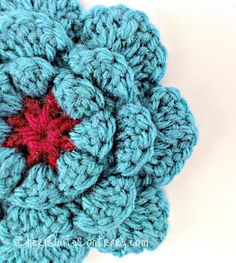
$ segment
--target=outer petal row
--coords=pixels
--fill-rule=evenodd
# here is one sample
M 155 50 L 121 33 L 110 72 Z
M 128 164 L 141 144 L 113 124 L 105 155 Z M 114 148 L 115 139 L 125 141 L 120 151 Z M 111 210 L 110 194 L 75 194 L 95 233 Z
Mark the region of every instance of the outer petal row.
M 0 224 L 0 262 L 34 262 L 38 263 L 40 262 L 47 263 L 54 262 L 58 263 L 65 262 L 82 262 L 82 259 L 86 256 L 88 249 L 79 243 L 73 243 L 72 241 L 78 239 L 79 233 L 74 231 L 71 219 L 71 211 L 65 206 L 60 207 L 56 206 L 52 208 L 39 211 L 32 209 L 25 209 L 13 206 L 9 206 L 3 219 Z
M 155 142 L 154 154 L 152 158 L 143 168 L 144 180 L 148 181 L 153 180 L 160 185 L 165 185 L 177 174 L 181 171 L 185 162 L 191 155 L 193 148 L 196 144 L 198 139 L 198 133 L 194 118 L 187 103 L 178 90 L 173 88 L 157 87 L 150 92 L 147 98 L 146 106 L 150 111 L 152 115 L 152 119 L 157 129 L 157 136 Z
M 169 207 L 165 195 L 162 190 L 157 188 L 154 186 L 148 186 L 147 188 L 138 188 L 137 197 L 135 203 L 135 207 L 131 214 L 124 221 L 120 221 L 119 225 L 115 226 L 111 229 L 95 234 L 82 233 L 87 241 L 99 250 L 103 252 L 110 252 L 117 256 L 122 256 L 131 253 L 140 253 L 145 249 L 152 250 L 156 248 L 164 239 L 167 233 L 168 227 L 168 221 Z
M 146 90 L 153 86 L 156 86 L 164 75 L 165 71 L 166 51 L 160 42 L 158 31 L 152 26 L 144 13 L 132 10 L 124 6 L 119 5 L 110 8 L 96 7 L 84 16 L 82 20 L 81 37 L 81 41 L 87 45 L 90 49 L 101 48 L 105 48 L 123 55 L 134 73 L 135 83 L 140 90 Z
M 133 179 L 116 176 L 109 176 L 106 178 L 101 178 L 100 182 L 97 183 L 94 188 L 87 192 L 82 195 L 81 200 L 78 201 L 80 205 L 74 223 L 78 228 L 88 233 L 99 233 L 104 231 L 108 231 L 114 228 L 126 219 L 130 215 L 134 208 L 134 204 L 136 196 L 136 191 L 135 184 Z

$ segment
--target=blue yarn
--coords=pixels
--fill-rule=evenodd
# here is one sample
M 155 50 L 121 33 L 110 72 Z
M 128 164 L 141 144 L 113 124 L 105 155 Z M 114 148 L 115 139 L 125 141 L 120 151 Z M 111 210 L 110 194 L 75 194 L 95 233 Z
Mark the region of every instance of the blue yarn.
M 73 72 L 64 71 L 55 78 L 53 92 L 55 97 L 64 111 L 72 118 L 76 119 L 81 118 L 92 115 L 104 108 L 104 98 L 100 90 L 93 86 L 91 82 L 85 79 L 78 78 Z
M 14 11 L 18 9 L 23 10 L 43 13 L 43 14 L 47 15 L 50 19 L 57 21 L 62 25 L 67 32 L 69 36 L 73 37 L 76 36 L 77 32 L 80 22 L 80 10 L 78 7 L 78 0 L 53 0 L 49 1 L 41 0 L 33 0 L 35 1 L 27 0 L 1 0 L 0 5 L 0 11 Z
M 169 183 L 182 169 L 186 160 L 190 157 L 198 139 L 198 133 L 193 115 L 188 104 L 177 89 L 170 87 L 162 87 L 161 81 L 165 73 L 167 51 L 160 41 L 160 34 L 144 13 L 120 5 L 111 7 L 96 7 L 86 13 L 81 12 L 76 0 L 0 0 L 0 179 L 0 262 L 36 262 L 51 263 L 82 262 L 90 248 L 96 247 L 100 251 L 118 256 L 156 249 L 165 238 L 168 228 L 169 204 L 161 187 Z M 59 115 L 66 120 L 71 119 L 76 123 L 68 132 L 57 134 L 58 117 L 45 123 L 53 125 L 50 142 L 61 136 L 65 139 L 64 151 L 59 152 L 56 166 L 52 168 L 42 156 L 39 162 L 30 167 L 27 161 L 28 147 L 22 147 L 9 147 L 6 143 L 17 128 L 20 122 L 24 124 L 24 119 L 19 119 L 27 101 L 34 97 L 34 104 L 42 105 L 49 92 L 56 101 L 54 106 L 60 108 Z M 40 152 L 40 140 L 45 140 L 45 135 L 50 127 L 44 127 L 42 134 L 35 134 L 35 127 L 41 127 L 42 123 L 33 123 L 31 118 L 35 113 L 32 108 L 32 113 L 25 116 L 33 132 L 26 130 Z M 59 246 L 28 247 L 25 242 L 40 239 L 45 240 L 52 235 L 60 242 L 71 240 Z M 21 246 L 16 241 L 19 236 L 25 245 Z M 46 111 L 40 113 L 43 120 L 47 119 Z M 74 241 L 82 237 L 83 245 Z M 48 144 L 48 149 L 55 149 Z M 64 124 L 60 118 L 60 126 Z M 95 239 L 95 243 L 88 242 Z
M 47 93 L 50 82 L 53 78 L 55 74 L 55 70 L 50 63 L 43 59 L 35 57 L 36 58 L 19 58 L 10 63 L 6 70 L 12 78 L 13 83 L 19 93 L 20 92 L 26 96 L 37 97 L 41 97 Z
M 15 149 L 9 149 L 0 147 L 0 200 L 5 199 L 10 196 L 19 181 L 22 177 L 24 172 L 25 166 L 25 161 L 23 156 Z
M 115 176 L 109 176 L 108 178 L 104 178 L 101 182 L 98 182 L 96 186 L 92 192 L 88 192 L 83 195 L 81 200 L 81 204 L 82 208 L 78 213 L 74 221 L 75 226 L 84 231 L 89 234 L 99 233 L 103 233 L 105 231 L 109 231 L 115 228 L 123 222 L 131 214 L 134 209 L 136 194 L 135 184 L 133 178 L 127 178 Z
M 125 59 L 133 71 L 135 80 L 135 83 L 140 90 L 149 89 L 151 85 L 156 86 L 165 74 L 166 65 L 166 50 L 160 41 L 160 36 L 157 30 L 149 21 L 148 17 L 142 12 L 130 9 L 122 5 L 118 5 L 110 8 L 104 7 L 95 7 L 90 12 L 86 13 L 82 16 L 82 21 L 81 34 L 80 38 L 82 43 L 86 43 L 86 45 L 89 49 L 102 48 L 106 48 L 113 52 L 117 52 L 124 56 Z
M 99 177 L 103 170 L 103 165 L 96 162 L 96 159 L 92 157 L 88 154 L 74 151 L 75 152 L 68 152 L 63 154 L 58 160 L 58 185 L 59 189 L 63 192 L 65 196 L 74 198 L 88 189 L 96 183 Z
M 5 141 L 5 140 L 11 132 L 11 128 L 4 120 L 0 118 L 0 146 L 2 146 L 2 145 Z
M 156 188 L 152 186 L 150 186 L 145 189 L 138 189 L 137 199 L 135 205 L 136 207 L 134 212 L 117 227 L 109 231 L 106 231 L 100 234 L 94 234 L 88 238 L 96 242 L 92 243 L 100 252 L 111 253 L 116 256 L 123 256 L 132 253 L 138 254 L 144 251 L 144 249 L 153 250 L 157 248 L 160 242 L 164 240 L 168 229 L 167 219 L 169 214 L 169 206 L 164 193 L 161 189 Z M 85 235 L 85 239 L 89 237 Z M 152 226 L 150 229 L 150 223 Z
M 52 61 L 54 60 L 56 56 L 58 51 L 63 51 L 72 46 L 72 43 L 64 29 L 61 24 L 57 22 L 52 20 L 44 14 L 19 10 L 21 11 L 12 11 L 7 13 L 3 13 L 0 17 L 0 32 L 1 36 L 0 43 L 0 55 L 2 60 L 5 61 L 13 60 L 19 57 L 46 57 L 47 60 Z M 16 28 L 22 29 L 16 32 Z M 40 34 L 40 37 L 37 35 Z
M 158 130 L 154 150 L 154 156 L 142 169 L 141 173 L 143 173 L 144 180 L 152 182 L 153 180 L 160 186 L 168 184 L 173 178 L 176 175 L 181 171 L 185 162 L 191 155 L 193 147 L 197 144 L 198 138 L 198 133 L 195 124 L 195 120 L 186 101 L 185 100 L 177 89 L 168 87 L 162 87 L 160 86 L 150 91 L 146 103 L 147 109 L 148 107 L 153 114 L 153 120 Z
M 116 138 L 116 145 L 117 149 L 115 155 L 116 165 L 114 169 L 114 173 L 119 173 L 123 176 L 136 176 L 137 174 L 145 163 L 150 160 L 153 154 L 153 146 L 156 136 L 156 129 L 151 119 L 151 115 L 147 109 L 138 104 L 127 104 L 118 111 L 117 116 L 117 127 L 118 135 Z
M 58 206 L 56 206 L 51 209 L 33 210 L 35 209 L 26 209 L 15 206 L 10 206 L 7 210 L 7 216 L 2 221 L 0 225 L 0 240 L 1 244 L 0 249 L 0 262 L 43 262 L 47 263 L 52 262 L 60 263 L 65 262 L 82 262 L 83 258 L 87 255 L 88 249 L 79 245 L 80 244 L 75 245 L 68 241 L 73 237 L 77 238 L 78 232 L 74 230 L 70 219 L 72 215 L 71 210 L 66 206 L 62 208 Z M 32 239 L 39 246 L 33 246 Z M 56 245 L 55 241 L 58 242 Z
M 15 189 L 14 194 L 8 199 L 11 203 L 14 206 L 31 209 L 41 210 L 44 209 L 49 209 L 55 207 L 55 205 L 67 202 L 67 198 L 59 191 L 59 187 L 56 173 L 50 167 L 43 164 L 38 164 L 30 168 L 23 183 Z
M 105 48 L 99 48 L 92 50 L 87 50 L 83 45 L 79 45 L 71 51 L 69 57 L 69 61 L 71 68 L 76 74 L 80 74 L 86 79 L 93 81 L 95 80 L 97 84 L 104 94 L 111 97 L 111 98 L 128 102 L 132 102 L 136 97 L 138 92 L 134 82 L 134 74 L 133 72 L 122 55 L 118 53 L 112 52 Z
M 105 111 L 100 111 L 89 118 L 85 118 L 81 124 L 78 124 L 70 134 L 72 140 L 78 148 L 80 152 L 84 152 L 94 157 L 99 161 L 103 161 L 111 150 L 113 146 L 114 135 L 116 130 L 116 124 L 114 118 L 109 111 L 103 110 Z
M 9 77 L 4 70 L 4 69 L 1 64 L 0 69 L 0 117 L 5 117 L 14 114 L 18 113 L 21 110 L 22 106 L 22 96 L 15 91 L 16 90 L 12 88 Z

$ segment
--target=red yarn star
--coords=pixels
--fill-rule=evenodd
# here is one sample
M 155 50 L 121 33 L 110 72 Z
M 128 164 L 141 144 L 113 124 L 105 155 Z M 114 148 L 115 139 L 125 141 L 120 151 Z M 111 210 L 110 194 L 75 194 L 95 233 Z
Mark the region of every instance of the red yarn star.
M 54 170 L 57 166 L 57 160 L 62 151 L 71 151 L 75 149 L 75 145 L 71 141 L 68 134 L 81 120 L 74 120 L 65 114 L 59 106 L 54 98 L 54 97 L 51 91 L 42 103 L 35 99 L 26 97 L 24 100 L 24 107 L 21 113 L 15 116 L 10 117 L 6 120 L 8 124 L 13 127 L 13 133 L 6 140 L 3 147 L 16 148 L 25 153 L 27 162 L 27 164 L 31 167 L 36 164 L 42 162 L 47 162 Z

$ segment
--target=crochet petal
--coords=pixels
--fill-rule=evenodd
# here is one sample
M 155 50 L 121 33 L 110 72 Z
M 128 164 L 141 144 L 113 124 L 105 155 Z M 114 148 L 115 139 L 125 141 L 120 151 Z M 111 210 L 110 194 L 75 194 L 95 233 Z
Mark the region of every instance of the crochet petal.
M 45 95 L 50 87 L 50 83 L 52 79 L 55 74 L 54 68 L 45 60 L 41 58 L 33 57 L 35 58 L 18 58 L 9 64 L 7 68 L 7 71 L 11 77 L 14 85 L 16 89 L 24 94 L 25 96 L 38 97 Z
M 110 151 L 113 145 L 113 140 L 116 129 L 115 119 L 114 118 L 109 111 L 105 110 L 104 111 L 100 111 L 90 117 L 84 118 L 82 122 L 77 125 L 71 133 L 70 131 L 70 137 L 73 142 L 78 148 L 79 150 L 95 157 L 100 161 L 104 159 Z
M 110 176 L 106 178 L 103 178 L 94 188 L 87 192 L 82 195 L 81 200 L 79 200 L 79 208 L 80 210 L 74 220 L 75 226 L 84 231 L 90 233 L 98 233 L 104 231 L 109 231 L 121 224 L 125 219 L 129 217 L 134 208 L 134 203 L 136 196 L 136 190 L 134 181 L 130 178 L 126 178 L 117 176 Z
M 4 13 L 0 18 L 0 58 L 4 61 L 14 60 L 19 57 L 41 57 L 46 58 L 50 61 L 53 61 L 57 54 L 57 52 L 61 52 L 64 51 L 72 45 L 71 41 L 68 37 L 66 32 L 62 26 L 62 25 L 55 21 L 53 21 L 48 17 L 40 13 L 29 12 L 21 10 Z
M 37 164 L 30 169 L 22 185 L 16 188 L 14 192 L 9 199 L 12 204 L 23 208 L 27 208 L 38 209 L 38 210 L 51 208 L 57 204 L 67 201 L 65 197 L 62 195 L 58 189 L 58 176 L 49 166 L 42 164 Z
M 23 176 L 24 170 L 26 165 L 25 164 L 25 160 L 23 156 L 15 149 L 9 149 L 0 147 L 0 199 L 6 199 L 12 192 L 16 186 Z
M 67 152 L 62 155 L 57 161 L 58 167 L 58 177 L 59 189 L 63 192 L 65 196 L 74 197 L 83 192 L 90 187 L 96 183 L 99 177 L 103 170 L 103 166 L 101 164 L 97 163 L 95 159 L 88 155 L 78 152 L 74 151 L 72 152 Z
M 5 141 L 6 138 L 10 135 L 11 131 L 11 127 L 1 118 L 0 119 L 0 146 L 2 146 L 2 145 Z
M 0 117 L 6 117 L 10 115 L 18 113 L 22 108 L 23 106 L 23 100 L 20 94 L 17 93 L 14 88 L 11 84 L 9 77 L 6 73 L 4 67 L 1 66 L 0 69 Z
M 21 10 L 31 11 L 43 13 L 49 17 L 53 20 L 60 22 L 65 29 L 69 34 L 69 35 L 74 36 L 75 32 L 79 25 L 80 8 L 79 7 L 78 0 L 33 0 L 35 1 L 27 0 L 22 1 L 16 0 L 0 0 L 0 11 L 13 11 L 18 9 Z
M 130 101 L 132 102 L 137 95 L 138 91 L 134 82 L 134 75 L 132 69 L 128 65 L 123 55 L 114 52 L 110 52 L 107 48 L 97 48 L 93 50 L 88 50 L 85 46 L 79 45 L 71 51 L 69 57 L 70 58 L 69 62 L 71 67 L 74 72 L 81 75 L 102 90 L 103 94 L 109 97 L 113 100 L 121 100 L 126 102 Z
M 156 129 L 151 119 L 149 111 L 145 108 L 138 104 L 127 104 L 120 109 L 117 114 L 117 129 L 115 141 L 116 148 L 115 155 L 115 163 L 116 161 L 115 173 L 119 173 L 124 176 L 131 176 L 136 175 L 145 163 L 149 161 L 153 154 L 153 150 L 154 141 L 156 137 Z
M 104 108 L 104 98 L 100 90 L 96 88 L 88 81 L 80 78 L 69 71 L 64 71 L 59 74 L 55 80 L 55 84 L 53 90 L 54 95 L 61 107 L 71 118 L 78 119 L 86 116 L 90 116 Z
M 66 262 L 82 262 L 82 259 L 87 255 L 88 249 L 82 246 L 78 243 L 77 244 L 72 242 L 73 240 L 77 240 L 78 234 L 74 232 L 71 217 L 72 215 L 65 205 L 60 207 L 56 206 L 50 209 L 41 210 L 27 209 L 11 206 L 7 211 L 7 213 L 0 224 L 0 257 L 1 261 L 10 263 L 15 262 L 32 262 L 41 263 L 39 262 L 48 263 L 53 262 L 57 263 Z
M 131 214 L 121 225 L 114 229 L 97 235 L 86 236 L 85 239 L 94 240 L 95 247 L 102 252 L 109 252 L 117 256 L 123 256 L 129 253 L 141 253 L 144 249 L 153 250 L 165 239 L 168 228 L 168 219 L 169 209 L 164 192 L 160 189 L 150 186 L 148 188 L 139 190 L 135 204 L 135 209 Z
M 147 17 L 144 13 L 130 9 L 124 6 L 119 5 L 110 8 L 102 7 L 96 7 L 83 17 L 82 22 L 83 25 L 81 29 L 81 41 L 87 45 L 91 49 L 100 48 L 104 47 L 112 51 L 120 53 L 124 56 L 128 64 L 133 71 L 137 87 L 141 90 L 146 90 L 158 84 L 162 78 L 165 72 L 166 55 L 166 51 L 160 42 L 159 33 L 155 27 L 150 23 Z
M 156 137 L 154 154 L 152 158 L 143 168 L 144 176 L 144 180 L 153 180 L 160 185 L 166 185 L 174 176 L 180 172 L 185 162 L 190 156 L 195 145 L 196 145 L 198 137 L 198 132 L 196 127 L 194 118 L 187 103 L 178 90 L 173 88 L 157 87 L 150 92 L 147 101 L 147 106 L 152 114 L 153 123 L 155 123 L 157 130 L 157 137 Z

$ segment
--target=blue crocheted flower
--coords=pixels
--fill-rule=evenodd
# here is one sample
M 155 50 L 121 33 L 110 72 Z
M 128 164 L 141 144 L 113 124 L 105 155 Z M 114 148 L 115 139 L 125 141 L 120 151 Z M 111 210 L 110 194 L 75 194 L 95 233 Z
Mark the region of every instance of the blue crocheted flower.
M 153 250 L 164 240 L 168 227 L 168 203 L 161 187 L 169 183 L 174 176 L 180 172 L 197 141 L 197 131 L 194 119 L 188 105 L 177 89 L 160 85 L 166 67 L 166 50 L 161 44 L 158 31 L 149 21 L 145 14 L 120 5 L 109 8 L 97 7 L 82 16 L 76 0 L 37 0 L 33 1 L 13 0 L 1 0 L 0 5 L 0 196 L 2 214 L 0 224 L 0 259 L 4 262 L 81 262 L 91 247 L 120 256 L 130 253 L 138 253 L 146 249 Z M 37 241 L 36 246 L 32 245 L 32 240 Z M 44 244 L 37 247 L 39 241 Z

